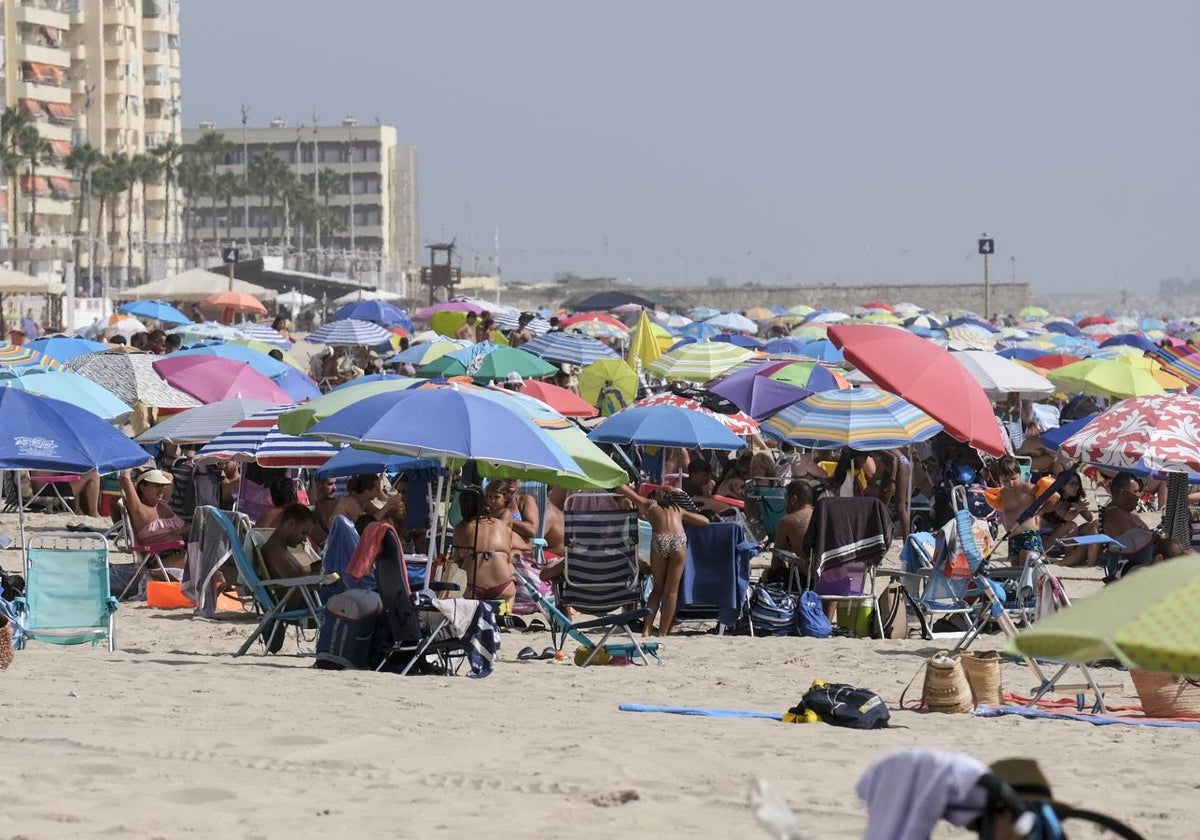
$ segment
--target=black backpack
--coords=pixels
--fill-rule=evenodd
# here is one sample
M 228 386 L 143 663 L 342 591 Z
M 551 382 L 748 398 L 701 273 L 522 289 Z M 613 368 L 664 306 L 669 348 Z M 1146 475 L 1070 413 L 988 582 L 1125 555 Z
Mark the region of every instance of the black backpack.
M 837 726 L 860 729 L 887 728 L 890 717 L 889 711 L 880 697 L 872 692 L 845 684 L 828 684 L 818 680 L 805 694 L 798 705 L 789 710 L 789 715 L 801 720 L 805 719 L 805 713 L 809 711 L 823 722 Z

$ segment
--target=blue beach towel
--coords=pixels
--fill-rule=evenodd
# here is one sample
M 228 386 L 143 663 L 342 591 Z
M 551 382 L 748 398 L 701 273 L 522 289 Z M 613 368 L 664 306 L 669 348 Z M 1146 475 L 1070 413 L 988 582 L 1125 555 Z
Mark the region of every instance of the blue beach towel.
M 766 719 L 782 721 L 783 717 L 782 713 L 764 712 L 759 711 L 694 707 L 659 706 L 630 703 L 619 704 L 619 710 L 630 712 L 644 712 L 691 716 Z
M 1200 722 L 1127 716 L 1111 716 L 1050 711 L 1041 709 L 1006 705 L 1001 706 L 981 705 L 975 709 L 975 715 L 983 717 L 997 717 L 1007 715 L 1015 715 L 1032 719 L 1068 720 L 1088 723 L 1097 726 L 1120 725 L 1158 727 L 1167 728 L 1200 728 Z

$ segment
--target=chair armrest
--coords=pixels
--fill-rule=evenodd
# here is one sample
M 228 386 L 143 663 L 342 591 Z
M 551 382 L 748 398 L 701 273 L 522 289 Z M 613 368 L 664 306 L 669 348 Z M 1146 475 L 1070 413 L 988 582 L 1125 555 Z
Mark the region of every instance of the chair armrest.
M 180 539 L 168 542 L 145 545 L 138 544 L 130 546 L 131 551 L 142 553 L 160 553 L 166 551 L 172 551 L 182 549 L 186 547 L 186 543 Z
M 457 583 L 443 582 L 431 582 L 426 584 L 426 588 L 435 593 L 448 592 L 455 592 L 460 591 L 461 587 Z
M 788 565 L 805 563 L 807 561 L 795 553 L 787 550 L 779 549 L 772 549 L 772 557 L 777 557 Z
M 334 583 L 340 580 L 340 575 L 335 573 L 278 579 L 266 579 L 259 581 L 265 586 L 301 587 L 306 586 L 322 586 Z
M 19 614 L 24 614 L 28 612 L 28 606 L 26 598 L 22 596 L 19 596 L 12 601 L 13 609 Z
M 647 608 L 640 608 L 614 615 L 607 616 L 584 622 L 573 623 L 573 628 L 580 631 L 615 626 L 622 626 L 639 620 L 643 620 L 649 616 L 650 612 Z
M 106 604 L 107 608 L 110 613 L 116 612 L 119 607 L 119 603 L 117 599 L 110 596 L 107 600 Z
M 530 541 L 532 546 L 543 548 L 543 549 L 548 546 L 548 542 L 543 538 L 535 538 Z

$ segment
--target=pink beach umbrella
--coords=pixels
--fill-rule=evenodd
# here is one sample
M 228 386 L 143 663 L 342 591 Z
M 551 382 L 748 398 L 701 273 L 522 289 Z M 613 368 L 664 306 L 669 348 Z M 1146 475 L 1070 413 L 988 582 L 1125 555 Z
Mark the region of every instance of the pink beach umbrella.
M 472 312 L 480 315 L 484 310 L 482 307 L 474 303 L 466 301 L 448 301 L 439 303 L 420 309 L 415 313 L 415 317 L 420 320 L 429 320 L 434 314 L 445 311 L 452 312 Z
M 292 403 L 292 398 L 275 383 L 245 362 L 212 356 L 179 356 L 164 358 L 153 363 L 154 370 L 174 387 L 191 395 L 203 403 L 208 404 L 234 398 L 261 400 L 274 404 Z

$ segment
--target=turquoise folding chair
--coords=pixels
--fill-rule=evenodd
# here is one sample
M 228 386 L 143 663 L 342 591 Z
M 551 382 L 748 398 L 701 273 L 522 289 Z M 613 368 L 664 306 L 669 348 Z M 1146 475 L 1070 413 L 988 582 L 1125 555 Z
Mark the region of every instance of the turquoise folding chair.
M 109 544 L 104 535 L 97 533 L 51 532 L 30 538 L 25 555 L 26 594 L 14 602 L 25 637 L 56 645 L 92 644 L 93 648 L 102 640 L 107 640 L 110 653 L 114 648 L 114 615 L 119 603 L 111 596 L 109 578 Z

